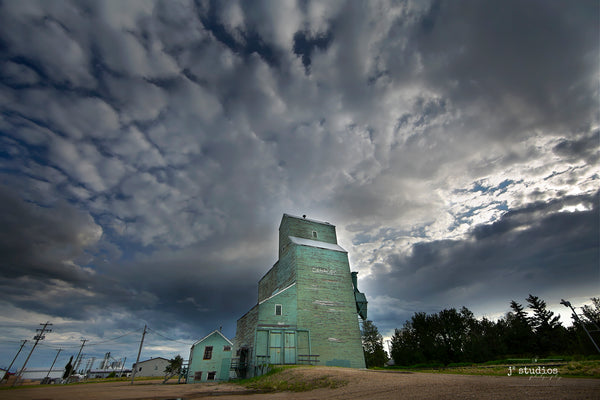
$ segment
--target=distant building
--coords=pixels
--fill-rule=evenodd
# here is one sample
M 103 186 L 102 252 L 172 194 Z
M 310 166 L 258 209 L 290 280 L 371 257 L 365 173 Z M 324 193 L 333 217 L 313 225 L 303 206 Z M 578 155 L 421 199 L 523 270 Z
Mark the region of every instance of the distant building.
M 193 383 L 211 381 L 227 381 L 230 377 L 231 356 L 233 343 L 222 334 L 219 330 L 215 330 L 192 345 L 190 353 L 187 383 Z
M 61 378 L 63 373 L 64 373 L 64 369 L 54 369 L 49 373 L 49 369 L 25 369 L 21 374 L 21 379 L 26 380 L 42 380 L 47 376 L 51 379 Z
M 337 244 L 335 226 L 328 223 L 284 214 L 279 229 L 279 259 L 258 283 L 258 303 L 238 320 L 234 347 L 237 353 L 231 365 L 240 377 L 248 377 L 262 374 L 268 364 L 311 364 L 360 368 L 365 367 L 358 317 L 358 312 L 364 320 L 367 315 L 367 302 L 365 296 L 357 289 L 356 276 L 351 275 L 347 251 Z
M 135 377 L 157 377 L 164 376 L 166 367 L 169 365 L 169 360 L 161 357 L 153 358 L 148 360 L 142 361 L 138 363 L 134 363 L 132 370 L 135 370 Z
M 123 377 L 130 376 L 132 371 L 129 369 L 93 369 L 86 372 L 87 378 L 108 378 L 112 373 L 116 377 Z M 138 374 L 135 376 L 142 376 Z

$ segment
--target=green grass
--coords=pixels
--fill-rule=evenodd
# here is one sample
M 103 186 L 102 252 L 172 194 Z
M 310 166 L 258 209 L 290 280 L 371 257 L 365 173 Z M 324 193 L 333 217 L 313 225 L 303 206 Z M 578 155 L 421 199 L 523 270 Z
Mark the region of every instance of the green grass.
M 543 367 L 557 369 L 556 377 L 573 377 L 600 378 L 600 358 L 596 357 L 589 357 L 589 359 L 581 359 L 581 357 L 564 357 L 557 356 L 537 359 L 526 359 L 512 358 L 501 360 L 490 361 L 483 363 L 457 363 L 444 366 L 440 364 L 420 364 L 409 366 L 395 366 L 376 369 L 392 370 L 415 371 L 421 372 L 453 374 L 506 376 L 509 372 L 509 366 L 513 367 L 512 372 L 512 376 L 531 376 L 524 373 L 519 374 L 519 369 Z
M 347 381 L 325 374 L 315 377 L 308 377 L 304 375 L 299 371 L 295 372 L 294 369 L 307 366 L 294 366 L 274 367 L 272 366 L 269 372 L 260 376 L 236 381 L 236 383 L 247 388 L 265 392 L 282 391 L 301 392 L 321 388 L 337 388 L 346 385 Z

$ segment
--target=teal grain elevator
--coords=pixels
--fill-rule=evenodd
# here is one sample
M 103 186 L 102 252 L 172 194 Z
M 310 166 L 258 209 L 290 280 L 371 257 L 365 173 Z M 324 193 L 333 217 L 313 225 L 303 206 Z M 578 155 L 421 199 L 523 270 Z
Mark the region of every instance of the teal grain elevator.
M 232 364 L 239 377 L 249 377 L 262 374 L 269 364 L 306 364 L 360 368 L 365 367 L 358 317 L 367 318 L 367 303 L 364 294 L 357 290 L 356 273 L 351 274 L 347 252 L 337 244 L 335 226 L 328 223 L 284 214 L 279 229 L 279 259 L 258 283 L 258 303 L 238 320 L 234 348 L 236 352 Z

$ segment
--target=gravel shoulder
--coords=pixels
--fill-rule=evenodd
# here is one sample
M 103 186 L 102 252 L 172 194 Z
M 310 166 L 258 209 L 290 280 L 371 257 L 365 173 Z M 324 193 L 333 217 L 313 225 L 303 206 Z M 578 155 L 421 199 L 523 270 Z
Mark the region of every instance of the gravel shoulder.
M 124 382 L 95 383 L 64 386 L 32 386 L 11 390 L 0 390 L 0 399 L 29 400 L 100 400 L 113 399 L 117 400 L 150 399 L 156 400 L 179 399 L 191 400 L 217 396 L 221 400 L 233 400 L 242 398 L 263 399 L 364 399 L 372 400 L 387 399 L 450 399 L 463 398 L 486 399 L 600 399 L 600 379 L 557 378 L 549 379 L 523 377 L 456 375 L 425 373 L 414 373 L 358 370 L 330 367 L 318 367 L 314 368 L 297 368 L 290 370 L 295 375 L 300 374 L 308 379 L 326 376 L 348 382 L 344 386 L 333 389 L 326 388 L 303 392 L 256 393 L 232 383 L 182 384 L 172 384 L 162 385 L 156 382 L 137 382 L 133 385 Z

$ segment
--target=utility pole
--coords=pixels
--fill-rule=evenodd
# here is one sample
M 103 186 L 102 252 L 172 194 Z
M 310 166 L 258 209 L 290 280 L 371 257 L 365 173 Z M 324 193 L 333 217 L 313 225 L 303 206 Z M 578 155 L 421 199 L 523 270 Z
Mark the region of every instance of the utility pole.
M 132 386 L 134 384 L 134 380 L 136 373 L 137 369 L 137 365 L 139 362 L 140 357 L 142 349 L 143 343 L 147 328 L 147 325 L 145 324 L 142 337 L 141 340 L 139 349 L 136 362 L 134 365 L 134 367 L 132 373 L 132 378 L 131 382 Z
M 60 347 L 51 366 L 44 380 L 46 380 L 49 376 L 56 361 L 59 355 L 62 350 Z
M 10 370 L 14 363 L 24 346 L 27 342 L 27 340 L 22 340 L 22 342 L 20 348 L 15 356 L 12 361 L 10 365 L 7 369 L 2 379 L 2 381 L 5 379 L 9 380 L 8 379 L 8 375 Z
M 562 304 L 571 309 L 575 318 L 581 325 L 585 331 L 591 341 L 598 352 L 600 353 L 600 349 L 596 343 L 587 329 L 584 322 L 581 321 L 578 315 L 575 310 L 572 306 L 570 302 L 563 299 L 562 298 L 560 304 Z
M 127 357 L 126 359 L 126 356 L 122 362 L 121 370 L 119 376 L 120 377 L 122 377 L 123 371 L 126 361 Z
M 91 371 L 96 358 L 97 357 L 91 357 L 86 364 L 85 370 L 86 374 L 86 375 Z
M 82 344 L 79 351 L 75 361 L 73 364 L 73 368 L 70 370 L 69 374 L 66 379 L 66 383 L 68 383 L 71 376 L 76 367 L 77 360 L 78 360 L 81 354 L 83 348 L 87 339 L 81 339 L 82 343 Z
M 78 370 L 80 369 L 82 361 L 85 356 L 85 354 L 81 354 L 76 361 L 74 371 L 77 373 Z
M 51 332 L 51 329 L 46 328 L 52 325 L 51 323 L 47 322 L 44 324 L 39 324 L 44 326 L 40 329 L 36 329 L 36 331 L 41 333 L 35 335 L 33 339 L 35 340 L 35 342 L 26 360 L 17 377 L 17 378 L 13 384 L 13 386 L 15 386 L 19 380 L 21 376 L 24 371 L 27 364 L 33 352 L 39 341 L 45 339 L 45 337 L 44 333 L 47 332 Z

